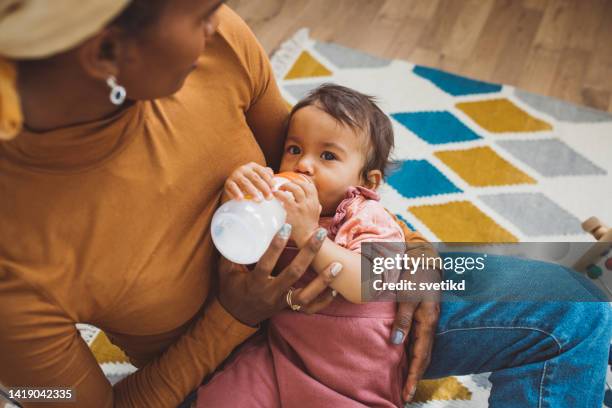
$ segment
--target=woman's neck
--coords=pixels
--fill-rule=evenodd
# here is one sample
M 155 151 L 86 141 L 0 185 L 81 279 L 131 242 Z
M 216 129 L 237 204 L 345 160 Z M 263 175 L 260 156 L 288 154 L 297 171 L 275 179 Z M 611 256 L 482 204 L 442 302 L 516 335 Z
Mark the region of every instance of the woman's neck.
M 106 84 L 96 82 L 82 72 L 76 63 L 71 64 L 64 60 L 51 59 L 43 61 L 27 61 L 18 63 L 18 87 L 24 118 L 25 127 L 35 131 L 45 131 L 93 121 L 107 117 L 119 109 L 110 102 L 108 95 L 110 91 Z

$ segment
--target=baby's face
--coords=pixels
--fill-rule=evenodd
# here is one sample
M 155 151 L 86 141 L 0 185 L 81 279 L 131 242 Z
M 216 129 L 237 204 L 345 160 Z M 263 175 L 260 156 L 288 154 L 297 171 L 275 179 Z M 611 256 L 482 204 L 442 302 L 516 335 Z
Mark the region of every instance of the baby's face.
M 366 149 L 364 136 L 356 133 L 351 128 L 340 123 L 322 110 L 315 106 L 307 106 L 294 113 L 290 122 L 280 169 L 282 171 L 291 171 L 307 175 L 312 179 L 317 188 L 320 202 L 322 206 L 322 215 L 333 215 L 336 208 L 342 200 L 348 187 L 362 185 L 361 171 L 365 163 L 365 153 Z

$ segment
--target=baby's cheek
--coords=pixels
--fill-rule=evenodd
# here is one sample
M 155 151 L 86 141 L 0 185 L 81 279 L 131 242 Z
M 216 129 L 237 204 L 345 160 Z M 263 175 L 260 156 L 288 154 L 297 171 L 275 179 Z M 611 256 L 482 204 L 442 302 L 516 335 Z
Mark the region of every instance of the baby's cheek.
M 287 164 L 286 160 L 282 159 L 281 163 L 279 167 L 279 173 L 282 172 L 291 171 L 291 170 Z

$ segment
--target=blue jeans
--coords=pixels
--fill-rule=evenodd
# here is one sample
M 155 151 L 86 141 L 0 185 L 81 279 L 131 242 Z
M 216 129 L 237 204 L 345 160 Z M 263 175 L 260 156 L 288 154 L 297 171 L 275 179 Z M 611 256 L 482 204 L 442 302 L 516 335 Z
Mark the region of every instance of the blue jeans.
M 462 293 L 445 293 L 442 300 L 440 320 L 437 328 L 431 362 L 424 376 L 429 379 L 449 376 L 492 372 L 490 379 L 492 386 L 489 404 L 495 408 L 549 408 L 601 408 L 602 404 L 612 328 L 611 308 L 599 291 L 584 277 L 557 265 L 514 258 L 489 256 L 485 270 L 457 276 L 453 272 L 445 273 L 445 278 L 466 279 L 469 289 Z M 543 299 L 546 301 L 506 301 L 517 298 Z M 196 399 L 192 393 L 181 407 Z
M 492 372 L 489 379 L 492 384 L 489 406 L 497 408 L 507 407 L 598 408 L 602 407 L 612 328 L 612 315 L 610 305 L 588 279 L 568 269 L 552 264 L 507 257 L 490 257 L 485 271 L 468 274 L 465 278 L 479 288 L 478 298 L 482 300 L 489 297 L 491 301 L 462 301 L 462 297 L 470 294 L 453 293 L 444 295 L 439 323 L 436 333 L 431 363 L 424 378 L 436 378 L 448 376 Z M 507 302 L 494 299 L 541 298 L 551 301 L 533 301 Z M 451 271 L 445 277 L 458 278 Z M 581 301 L 558 300 L 562 298 Z

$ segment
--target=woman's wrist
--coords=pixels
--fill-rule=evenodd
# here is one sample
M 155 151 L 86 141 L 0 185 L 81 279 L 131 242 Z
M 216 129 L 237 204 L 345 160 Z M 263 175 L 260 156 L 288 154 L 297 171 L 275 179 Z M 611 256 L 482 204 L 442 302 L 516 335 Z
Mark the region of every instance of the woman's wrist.
M 217 302 L 222 309 L 237 322 L 245 326 L 255 329 L 259 329 L 259 322 L 249 321 L 243 317 L 238 314 L 235 308 L 229 307 L 224 303 L 224 299 L 219 296 L 217 297 Z
M 222 300 L 217 296 L 216 303 L 214 300 L 209 310 L 205 311 L 208 313 L 213 312 L 221 315 L 225 315 L 236 322 L 236 324 L 239 324 L 248 328 L 254 329 L 256 330 L 260 328 L 260 323 L 250 323 L 244 321 L 238 317 L 229 309 L 224 305 Z M 215 303 L 219 306 L 215 308 Z

